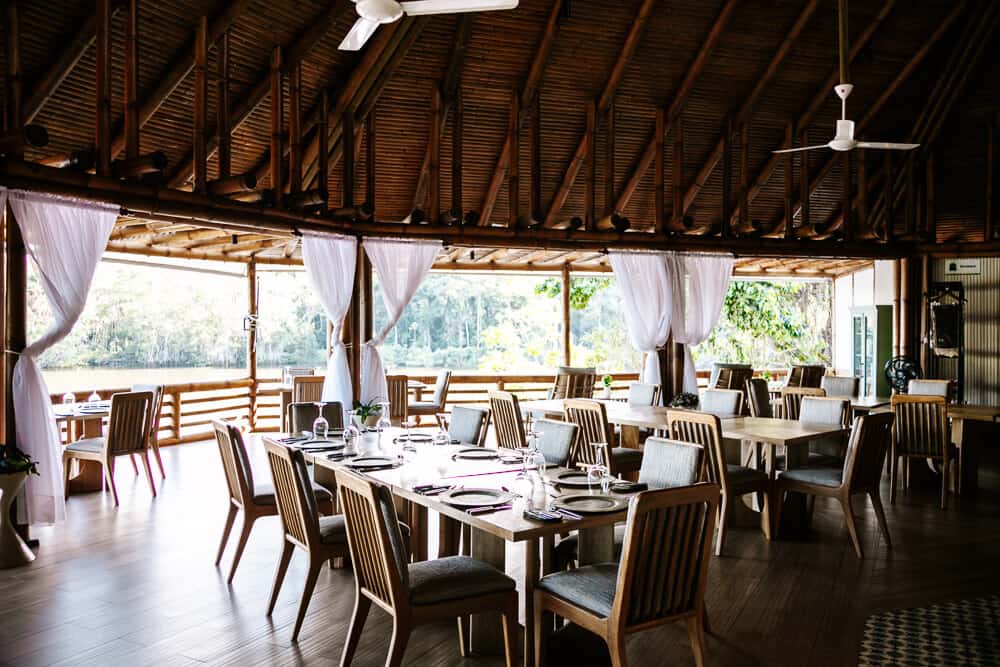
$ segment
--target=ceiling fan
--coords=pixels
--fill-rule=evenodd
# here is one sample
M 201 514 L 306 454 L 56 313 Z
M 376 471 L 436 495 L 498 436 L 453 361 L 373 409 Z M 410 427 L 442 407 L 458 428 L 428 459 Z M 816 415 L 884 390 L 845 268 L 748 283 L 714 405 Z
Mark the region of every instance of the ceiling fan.
M 857 148 L 895 150 L 911 150 L 917 148 L 920 144 L 902 143 L 858 141 L 854 139 L 855 122 L 846 118 L 846 102 L 853 89 L 852 84 L 848 83 L 848 65 L 847 0 L 838 0 L 838 15 L 840 84 L 834 87 L 834 91 L 841 101 L 842 114 L 836 125 L 836 135 L 832 140 L 824 144 L 777 150 L 773 153 L 788 153 L 806 151 L 824 148 L 829 148 L 836 151 L 845 152 Z
M 411 16 L 515 9 L 518 5 L 518 0 L 415 0 L 399 2 L 395 0 L 354 0 L 359 17 L 339 46 L 340 50 L 356 51 L 360 49 L 374 33 L 379 25 L 395 22 L 405 14 Z

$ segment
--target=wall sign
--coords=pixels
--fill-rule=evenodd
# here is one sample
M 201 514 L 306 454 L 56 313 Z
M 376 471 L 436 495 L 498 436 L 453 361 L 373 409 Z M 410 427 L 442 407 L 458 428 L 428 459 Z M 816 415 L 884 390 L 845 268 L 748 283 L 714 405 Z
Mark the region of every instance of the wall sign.
M 945 274 L 949 276 L 958 275 L 979 275 L 981 272 L 981 260 L 977 258 L 973 259 L 959 258 L 945 260 Z

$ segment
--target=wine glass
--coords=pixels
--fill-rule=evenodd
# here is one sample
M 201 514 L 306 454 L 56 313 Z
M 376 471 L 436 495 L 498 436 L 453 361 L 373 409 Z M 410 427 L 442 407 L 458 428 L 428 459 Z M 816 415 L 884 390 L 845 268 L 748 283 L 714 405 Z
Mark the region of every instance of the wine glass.
M 589 466 L 587 476 L 588 482 L 588 486 L 592 487 L 596 483 L 600 483 L 602 491 L 606 493 L 610 485 L 610 479 L 608 476 L 607 455 L 607 443 L 601 442 L 590 443 L 594 450 L 594 463 Z
M 94 390 L 88 397 L 87 401 L 92 403 L 96 402 L 100 402 L 102 400 L 100 395 L 97 390 Z
M 388 403 L 380 403 L 381 407 L 376 425 L 376 429 L 378 434 L 378 441 L 379 447 L 381 447 L 382 441 L 382 433 L 392 426 L 389 414 Z
M 343 437 L 345 445 L 343 452 L 344 457 L 357 455 L 357 445 L 360 440 L 360 431 L 351 419 L 352 415 L 351 410 L 345 410 Z
M 405 433 L 404 449 L 412 449 L 413 445 L 411 439 L 411 429 L 417 425 L 415 417 L 407 416 L 402 423 Z
M 449 424 L 450 415 L 446 413 L 437 413 L 435 415 L 439 428 L 434 437 L 434 445 L 446 445 L 450 443 Z
M 327 439 L 329 432 L 329 424 L 327 419 L 320 413 L 319 416 L 313 421 L 312 428 L 313 437 L 317 439 Z
M 75 396 L 72 392 L 67 392 L 63 395 L 62 400 L 63 404 L 71 404 L 76 401 Z

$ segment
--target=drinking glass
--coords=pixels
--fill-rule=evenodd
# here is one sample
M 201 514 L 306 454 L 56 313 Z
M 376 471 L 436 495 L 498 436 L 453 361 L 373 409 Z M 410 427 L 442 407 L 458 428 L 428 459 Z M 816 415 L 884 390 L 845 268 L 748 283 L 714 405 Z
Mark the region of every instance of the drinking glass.
M 439 428 L 434 437 L 434 445 L 446 445 L 450 443 L 450 436 L 448 430 L 448 425 L 449 415 L 446 413 L 437 413 L 435 416 L 437 420 Z
M 603 492 L 607 492 L 610 487 L 610 477 L 608 476 L 607 453 L 607 443 L 601 442 L 590 443 L 594 450 L 594 463 L 588 466 L 588 486 L 592 487 L 595 483 L 599 483 Z
M 327 419 L 321 414 L 313 421 L 312 428 L 313 437 L 317 439 L 327 439 L 329 432 L 329 424 Z
M 88 397 L 87 402 L 98 402 L 102 400 L 100 395 L 95 389 Z
M 71 392 L 67 392 L 63 395 L 62 400 L 64 404 L 71 404 L 75 402 L 75 395 Z
M 345 410 L 343 437 L 345 444 L 343 452 L 343 456 L 353 456 L 358 453 L 357 448 L 361 436 L 359 430 L 351 418 L 353 413 L 349 410 Z
M 381 449 L 382 442 L 381 439 L 382 437 L 382 433 L 387 429 L 391 428 L 391 420 L 389 416 L 388 403 L 383 403 L 379 413 L 379 417 L 376 423 L 376 428 L 378 435 L 378 444 Z
M 402 425 L 405 431 L 404 450 L 409 449 L 413 449 L 413 444 L 411 440 L 411 429 L 416 426 L 416 421 L 414 417 L 408 417 L 403 421 Z

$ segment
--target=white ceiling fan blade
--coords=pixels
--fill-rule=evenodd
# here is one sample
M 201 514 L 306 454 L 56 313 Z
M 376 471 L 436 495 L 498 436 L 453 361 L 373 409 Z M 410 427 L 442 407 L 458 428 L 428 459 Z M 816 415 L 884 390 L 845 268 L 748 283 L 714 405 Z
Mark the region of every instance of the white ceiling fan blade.
M 413 0 L 400 3 L 405 13 L 411 16 L 427 15 L 449 13 L 457 13 L 483 11 L 504 10 L 515 9 L 518 5 L 518 0 Z
M 790 153 L 813 150 L 818 149 L 824 148 L 828 148 L 830 144 L 823 144 L 821 145 L 816 145 L 803 147 L 775 150 L 771 152 L 776 153 L 774 154 Z
M 339 50 L 352 51 L 360 50 L 367 41 L 374 33 L 380 24 L 378 22 L 359 17 L 343 40 L 339 46 Z
M 920 146 L 920 144 L 901 143 L 879 142 L 857 142 L 855 146 L 857 148 L 884 149 L 891 150 L 912 150 Z

